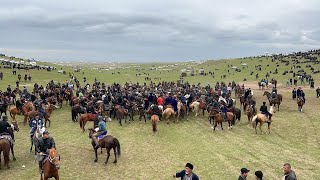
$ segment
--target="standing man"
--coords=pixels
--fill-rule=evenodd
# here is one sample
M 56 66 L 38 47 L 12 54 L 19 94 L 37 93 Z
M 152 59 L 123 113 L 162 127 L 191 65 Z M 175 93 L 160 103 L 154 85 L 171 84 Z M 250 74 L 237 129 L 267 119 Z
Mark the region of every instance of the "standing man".
M 297 95 L 297 91 L 295 87 L 292 92 L 292 99 L 295 100 Z
M 246 180 L 249 172 L 251 171 L 246 168 L 242 168 L 241 170 L 241 174 L 239 175 L 238 180 Z
M 181 180 L 199 180 L 199 177 L 194 173 L 193 172 L 193 165 L 191 163 L 187 163 L 185 167 L 185 170 L 183 170 L 180 172 L 175 173 L 173 176 L 175 178 L 181 178 Z
M 283 166 L 284 178 L 284 180 L 297 180 L 297 178 L 295 172 L 291 169 L 291 165 L 289 163 L 285 163 Z

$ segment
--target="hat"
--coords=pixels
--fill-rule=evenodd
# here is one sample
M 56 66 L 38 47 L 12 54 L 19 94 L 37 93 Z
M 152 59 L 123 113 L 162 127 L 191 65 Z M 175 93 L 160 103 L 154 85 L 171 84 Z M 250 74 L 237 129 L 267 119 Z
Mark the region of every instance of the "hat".
M 191 163 L 187 163 L 185 167 L 187 167 L 191 169 L 193 169 L 193 165 Z
M 43 135 L 46 134 L 50 134 L 46 129 L 43 133 Z
M 260 171 L 256 171 L 255 174 L 258 178 L 262 179 L 263 177 L 263 173 Z
M 263 104 L 266 104 L 266 102 L 263 102 Z
M 242 175 L 243 173 L 247 173 L 251 171 L 250 170 L 246 168 L 242 168 L 241 171 Z

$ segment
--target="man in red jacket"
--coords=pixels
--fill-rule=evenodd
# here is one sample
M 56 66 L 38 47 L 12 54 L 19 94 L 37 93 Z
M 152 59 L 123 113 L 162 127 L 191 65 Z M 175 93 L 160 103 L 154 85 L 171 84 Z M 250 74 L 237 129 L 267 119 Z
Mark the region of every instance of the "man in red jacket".
M 160 95 L 157 99 L 157 103 L 158 105 L 162 105 L 163 106 L 164 105 L 164 101 L 162 97 Z

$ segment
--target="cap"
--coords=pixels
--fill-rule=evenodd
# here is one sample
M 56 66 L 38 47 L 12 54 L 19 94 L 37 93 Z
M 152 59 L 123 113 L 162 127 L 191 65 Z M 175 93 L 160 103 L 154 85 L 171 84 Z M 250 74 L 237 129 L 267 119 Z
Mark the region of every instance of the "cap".
M 50 134 L 46 129 L 43 133 L 43 135 L 46 134 Z
M 242 168 L 241 171 L 242 175 L 243 173 L 247 173 L 251 171 L 250 170 L 246 168 Z

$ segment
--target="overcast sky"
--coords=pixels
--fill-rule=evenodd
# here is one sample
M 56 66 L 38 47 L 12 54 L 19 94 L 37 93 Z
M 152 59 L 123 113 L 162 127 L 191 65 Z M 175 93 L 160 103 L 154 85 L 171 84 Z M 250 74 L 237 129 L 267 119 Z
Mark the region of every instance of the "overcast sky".
M 50 61 L 108 61 L 131 62 L 136 61 L 140 62 L 198 60 L 238 57 L 262 54 L 266 52 L 275 53 L 320 48 L 320 0 L 219 0 L 136 0 L 5 0 L 1 0 L 0 13 L 0 53 L 27 58 L 32 58 Z

